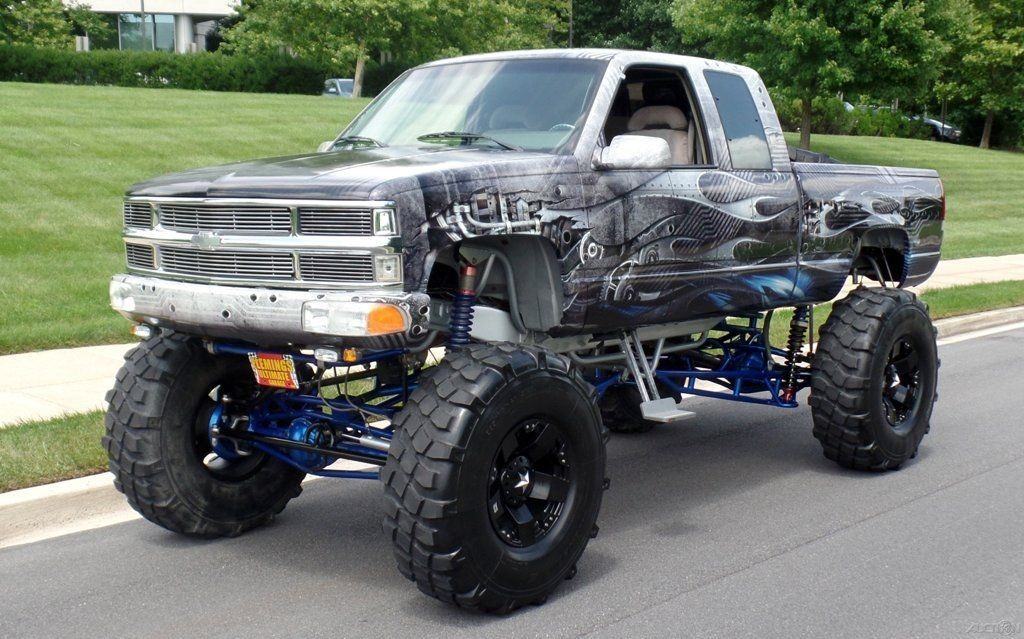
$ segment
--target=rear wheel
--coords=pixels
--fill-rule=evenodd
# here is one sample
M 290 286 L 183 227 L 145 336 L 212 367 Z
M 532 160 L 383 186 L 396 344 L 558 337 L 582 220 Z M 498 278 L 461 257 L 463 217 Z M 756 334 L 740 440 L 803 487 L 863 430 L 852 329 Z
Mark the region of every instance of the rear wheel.
M 151 338 L 130 351 L 107 398 L 109 406 L 105 419 L 106 433 L 103 439 L 116 487 L 125 494 L 131 506 L 149 520 L 175 532 L 198 537 L 233 536 L 271 520 L 301 489 L 302 473 L 262 453 L 229 448 L 230 444 L 214 446 L 209 436 L 210 424 L 227 409 L 244 411 L 244 403 L 257 392 L 246 360 L 234 357 L 214 357 L 193 340 L 174 334 Z
M 600 405 L 603 422 L 611 432 L 623 434 L 637 434 L 649 432 L 657 423 L 644 419 L 640 406 L 643 400 L 637 387 L 631 384 L 623 384 L 610 387 L 601 399 Z
M 821 443 L 826 457 L 848 468 L 867 470 L 895 469 L 916 455 L 920 442 L 930 428 L 930 419 L 936 395 L 938 362 L 935 331 L 924 304 L 911 293 L 902 289 L 860 288 L 836 304 L 821 331 L 821 338 L 814 359 L 810 402 L 814 421 L 814 435 Z
M 424 377 L 395 421 L 395 433 L 382 475 L 386 494 L 384 527 L 391 538 L 399 569 L 426 594 L 468 608 L 503 614 L 525 604 L 542 603 L 561 581 L 570 576 L 593 533 L 602 498 L 605 460 L 604 434 L 593 388 L 562 357 L 540 349 L 493 345 L 476 345 L 450 352 L 441 364 Z

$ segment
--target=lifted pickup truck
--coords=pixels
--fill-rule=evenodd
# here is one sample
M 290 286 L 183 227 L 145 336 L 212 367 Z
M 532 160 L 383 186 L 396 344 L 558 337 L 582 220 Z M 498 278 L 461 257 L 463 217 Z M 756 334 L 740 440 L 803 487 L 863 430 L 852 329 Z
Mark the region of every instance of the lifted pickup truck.
M 749 68 L 691 57 L 610 50 L 562 50 L 489 54 L 434 62 L 406 72 L 319 152 L 188 171 L 135 185 L 123 203 L 127 271 L 110 282 L 111 303 L 145 340 L 130 353 L 109 396 L 105 443 L 118 487 L 143 516 L 172 531 L 202 537 L 232 536 L 269 521 L 297 494 L 305 474 L 380 480 L 385 497 L 383 519 L 400 570 L 427 594 L 461 606 L 498 613 L 544 600 L 575 568 L 596 526 L 604 489 L 606 431 L 637 432 L 692 416 L 685 398 L 702 396 L 792 409 L 808 387 L 814 433 L 828 458 L 855 470 L 895 469 L 915 455 L 929 424 L 938 379 L 935 334 L 925 306 L 903 287 L 925 281 L 938 262 L 946 200 L 934 171 L 791 161 L 773 106 L 758 75 Z M 816 348 L 805 348 L 814 304 L 834 299 L 851 277 L 883 285 L 856 289 L 833 306 Z M 777 308 L 793 309 L 785 344 L 771 344 L 768 325 Z

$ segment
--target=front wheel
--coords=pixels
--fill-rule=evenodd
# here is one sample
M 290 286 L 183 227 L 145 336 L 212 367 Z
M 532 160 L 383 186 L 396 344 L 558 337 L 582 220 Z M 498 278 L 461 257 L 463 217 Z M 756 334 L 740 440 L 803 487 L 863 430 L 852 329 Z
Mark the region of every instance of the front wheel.
M 116 487 L 125 494 L 131 506 L 150 521 L 177 533 L 205 538 L 233 536 L 271 520 L 299 492 L 304 474 L 258 451 L 236 451 L 220 457 L 214 450 L 208 433 L 212 417 L 229 402 L 243 403 L 257 391 L 247 361 L 236 357 L 213 357 L 195 340 L 176 334 L 163 334 L 141 343 L 126 356 L 126 363 L 117 374 L 115 386 L 107 395 L 109 406 L 105 419 L 106 433 L 103 439 Z
M 390 536 L 399 570 L 428 595 L 468 608 L 503 614 L 525 604 L 540 603 L 571 573 L 593 534 L 604 487 L 605 435 L 593 388 L 562 357 L 540 349 L 493 345 L 477 345 L 449 352 L 444 361 L 424 377 L 395 421 L 395 434 L 381 476 L 386 488 L 384 528 Z
M 820 341 L 813 363 L 810 403 L 814 422 L 814 435 L 820 442 L 826 457 L 845 467 L 861 470 L 895 469 L 916 455 L 921 440 L 928 431 L 936 393 L 938 362 L 935 330 L 924 304 L 908 291 L 888 288 L 859 288 L 834 305 L 831 315 L 822 328 Z

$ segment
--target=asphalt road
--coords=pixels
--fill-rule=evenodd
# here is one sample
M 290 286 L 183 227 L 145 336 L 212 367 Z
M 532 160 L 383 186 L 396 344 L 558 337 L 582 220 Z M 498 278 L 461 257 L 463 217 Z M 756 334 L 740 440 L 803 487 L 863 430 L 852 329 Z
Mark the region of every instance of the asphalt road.
M 808 408 L 790 411 L 709 401 L 695 403 L 699 418 L 637 437 L 612 437 L 609 454 L 611 484 L 599 522 L 602 530 L 581 561 L 579 574 L 544 604 L 501 618 L 465 613 L 424 597 L 397 573 L 379 524 L 377 484 L 325 480 L 311 484 L 272 526 L 230 540 L 198 542 L 177 537 L 145 522 L 135 521 L 0 551 L 0 637 L 425 637 L 638 636 L 787 637 L 921 637 L 1024 636 L 1024 513 L 1024 329 L 942 346 L 941 397 L 919 457 L 898 472 L 864 474 L 845 471 L 825 460 L 811 434 Z

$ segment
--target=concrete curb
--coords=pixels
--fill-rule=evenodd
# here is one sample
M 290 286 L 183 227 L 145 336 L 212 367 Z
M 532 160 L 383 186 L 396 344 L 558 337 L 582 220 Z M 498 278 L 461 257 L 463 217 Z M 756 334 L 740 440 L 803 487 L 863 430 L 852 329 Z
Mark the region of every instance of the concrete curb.
M 961 334 L 1018 322 L 1024 322 L 1024 306 L 1013 307 L 942 319 L 934 322 L 937 329 L 939 339 Z
M 140 517 L 127 503 L 113 485 L 113 477 L 108 473 L 94 475 L 0 494 L 0 549 L 127 521 Z M 1024 306 L 943 319 L 935 322 L 939 339 L 943 339 L 1011 324 L 1024 323 Z M 352 463 L 353 468 L 366 466 Z M 318 479 L 310 476 L 307 481 Z

